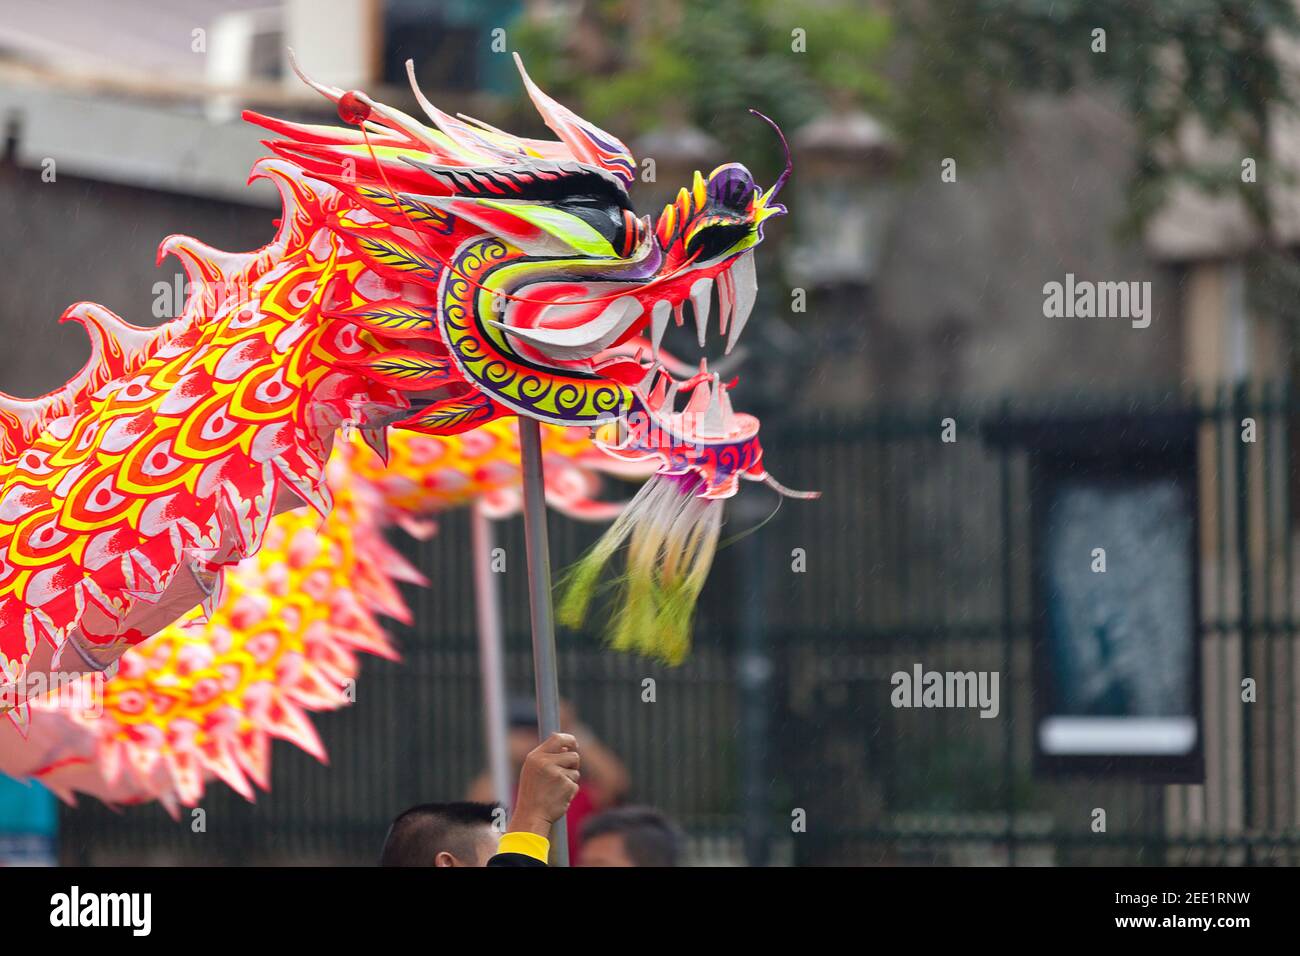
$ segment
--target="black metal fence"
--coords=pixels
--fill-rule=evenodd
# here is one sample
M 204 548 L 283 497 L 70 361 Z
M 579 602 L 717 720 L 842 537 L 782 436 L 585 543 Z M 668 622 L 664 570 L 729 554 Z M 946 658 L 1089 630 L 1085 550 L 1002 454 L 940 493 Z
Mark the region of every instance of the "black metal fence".
M 688 827 L 698 862 L 899 864 L 1296 863 L 1300 818 L 1297 796 L 1297 598 L 1292 503 L 1297 482 L 1291 448 L 1299 410 L 1289 390 L 1268 387 L 1151 400 L 1061 403 L 1037 409 L 1067 426 L 1073 415 L 1189 409 L 1198 416 L 1200 626 L 1205 782 L 1171 785 L 1106 774 L 1042 779 L 1032 770 L 1033 698 L 1029 479 L 1024 452 L 985 440 L 984 427 L 1006 417 L 1014 407 L 893 409 L 764 432 L 769 463 L 785 484 L 823 489 L 820 503 L 786 502 L 767 523 L 724 548 L 708 586 L 690 661 L 676 670 L 602 650 L 597 635 L 560 635 L 562 691 L 630 767 L 636 801 L 659 805 Z M 283 744 L 275 749 L 273 790 L 252 807 L 214 783 L 204 803 L 206 831 L 171 821 L 157 806 L 111 811 L 90 802 L 63 813 L 62 855 L 67 862 L 372 862 L 392 814 L 417 801 L 457 798 L 484 765 L 466 518 L 450 514 L 436 538 L 411 550 L 436 587 L 410 593 L 418 626 L 399 632 L 404 663 L 366 662 L 355 707 L 316 718 L 332 759 L 328 768 Z M 1003 698 L 998 719 L 982 720 L 974 710 L 893 708 L 890 675 L 920 662 L 928 669 L 999 671 Z M 521 527 L 503 524 L 508 683 L 521 693 L 531 687 Z M 754 528 L 775 503 L 756 488 L 746 488 L 723 535 Z M 552 544 L 557 563 L 574 558 L 596 532 L 552 517 Z M 1242 678 L 1257 680 L 1257 702 L 1241 702 Z M 1097 808 L 1106 810 L 1106 832 L 1093 832 Z M 655 680 L 654 702 L 642 699 L 646 677 Z M 1242 441 L 1244 419 L 1253 421 L 1255 441 Z

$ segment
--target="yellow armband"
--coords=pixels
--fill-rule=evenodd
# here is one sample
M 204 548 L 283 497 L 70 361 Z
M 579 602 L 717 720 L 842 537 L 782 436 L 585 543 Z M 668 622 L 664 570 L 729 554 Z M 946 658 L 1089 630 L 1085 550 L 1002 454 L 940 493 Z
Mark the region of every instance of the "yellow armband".
M 512 831 L 504 834 L 499 841 L 498 853 L 513 853 L 525 855 L 544 863 L 548 861 L 550 845 L 549 840 L 534 833 L 522 831 Z

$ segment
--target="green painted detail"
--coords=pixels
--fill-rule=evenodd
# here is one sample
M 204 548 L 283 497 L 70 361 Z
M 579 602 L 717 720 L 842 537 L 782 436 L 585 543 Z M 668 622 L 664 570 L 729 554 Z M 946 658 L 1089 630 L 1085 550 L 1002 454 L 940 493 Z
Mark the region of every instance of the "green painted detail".
M 533 225 L 550 235 L 563 241 L 576 251 L 592 257 L 607 258 L 617 258 L 616 254 L 609 242 L 584 220 L 551 206 L 533 203 L 478 199 L 478 204 L 505 212 Z

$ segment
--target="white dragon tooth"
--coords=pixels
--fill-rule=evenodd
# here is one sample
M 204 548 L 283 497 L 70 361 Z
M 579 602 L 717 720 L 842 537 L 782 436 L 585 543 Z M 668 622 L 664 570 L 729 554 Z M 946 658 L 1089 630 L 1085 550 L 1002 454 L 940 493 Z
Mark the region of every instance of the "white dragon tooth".
M 653 305 L 651 321 L 651 332 L 652 354 L 658 361 L 660 345 L 669 320 L 672 307 L 668 300 L 660 300 Z
M 720 334 L 726 334 L 732 315 L 735 300 L 733 280 L 729 271 L 725 271 L 718 275 L 716 284 L 718 289 L 719 309 L 719 328 Z
M 667 376 L 656 377 L 653 387 L 648 391 L 646 403 L 651 412 L 657 412 L 661 410 L 667 391 Z
M 699 435 L 709 437 L 725 437 L 723 408 L 720 397 L 723 390 L 720 384 L 719 377 L 715 374 L 712 379 L 711 383 L 705 384 L 705 388 L 709 390 L 709 402 L 697 431 Z
M 692 389 L 683 409 L 683 413 L 698 415 L 704 412 L 712 397 L 709 386 L 710 379 L 706 379 L 697 383 Z
M 730 270 L 735 297 L 734 313 L 732 319 L 724 354 L 729 355 L 738 341 L 752 311 L 757 295 L 757 284 L 753 250 L 749 250 L 740 257 Z
M 660 368 L 659 362 L 655 362 L 649 366 L 644 377 L 637 387 L 644 393 L 648 393 L 654 382 Z
M 665 393 L 664 399 L 660 406 L 659 410 L 661 414 L 672 414 L 675 410 L 675 403 L 678 392 L 679 384 L 675 379 L 670 379 L 670 384 Z
M 699 345 L 702 349 L 706 345 L 707 323 L 711 301 L 711 292 L 714 284 L 712 278 L 702 278 L 695 281 L 690 288 L 690 297 L 694 307 Z

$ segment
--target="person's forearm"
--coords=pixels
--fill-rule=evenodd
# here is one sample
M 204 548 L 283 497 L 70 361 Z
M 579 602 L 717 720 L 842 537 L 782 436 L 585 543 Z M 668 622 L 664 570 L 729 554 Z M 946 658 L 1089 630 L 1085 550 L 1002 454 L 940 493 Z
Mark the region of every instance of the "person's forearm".
M 549 838 L 551 823 L 545 816 L 529 807 L 520 805 L 516 807 L 511 817 L 506 832 L 526 832 L 535 834 L 544 838 Z

